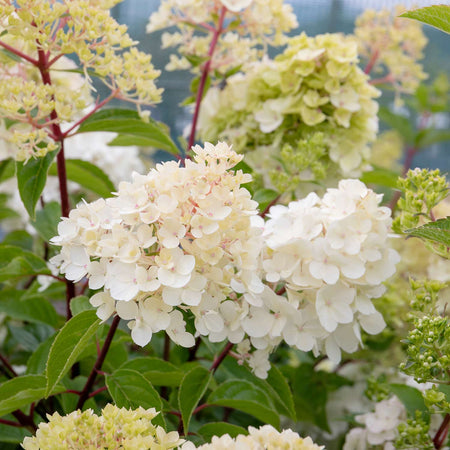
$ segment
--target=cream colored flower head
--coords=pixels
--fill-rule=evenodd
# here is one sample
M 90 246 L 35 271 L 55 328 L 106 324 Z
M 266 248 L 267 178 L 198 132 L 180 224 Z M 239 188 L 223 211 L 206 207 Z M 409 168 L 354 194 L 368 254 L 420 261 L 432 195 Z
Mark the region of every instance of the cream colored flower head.
M 162 427 L 154 425 L 152 421 L 158 414 L 154 408 L 145 410 L 141 407 L 135 410 L 119 408 L 109 403 L 98 417 L 91 409 L 82 412 L 78 410 L 62 417 L 57 413 L 48 416 L 49 422 L 40 424 L 34 437 L 26 437 L 21 446 L 26 450 L 38 450 L 59 449 L 63 450 L 101 448 L 136 450 L 136 449 L 157 450 L 167 450 L 176 448 L 184 442 L 179 436 L 177 432 L 166 432 Z

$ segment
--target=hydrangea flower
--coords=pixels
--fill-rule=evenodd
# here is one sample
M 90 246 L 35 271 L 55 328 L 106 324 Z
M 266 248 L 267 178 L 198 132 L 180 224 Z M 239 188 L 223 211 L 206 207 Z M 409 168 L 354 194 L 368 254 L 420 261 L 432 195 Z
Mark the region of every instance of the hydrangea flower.
M 354 352 L 361 342 L 360 328 L 370 334 L 377 334 L 384 328 L 385 323 L 381 314 L 377 312 L 371 300 L 382 295 L 385 288 L 380 284 L 395 273 L 395 266 L 399 259 L 398 253 L 387 246 L 391 222 L 389 208 L 379 206 L 382 196 L 375 194 L 359 180 L 341 180 L 338 189 L 328 189 L 322 200 L 313 192 L 304 199 L 292 202 L 287 206 L 278 205 L 271 208 L 264 232 L 266 246 L 263 263 L 266 281 L 276 284 L 283 283 L 286 287 L 289 303 L 295 313 L 288 314 L 281 335 L 287 343 L 303 350 L 312 350 L 316 353 L 325 352 L 332 361 L 340 361 L 341 349 L 347 352 Z
M 258 171 L 271 177 L 265 183 L 279 185 L 281 191 L 298 189 L 299 182 L 325 176 L 325 170 L 318 170 L 329 164 L 328 174 L 348 176 L 358 176 L 364 168 L 370 155 L 369 144 L 374 141 L 378 127 L 377 111 L 378 106 L 374 98 L 379 96 L 379 91 L 369 84 L 368 76 L 357 66 L 358 61 L 357 44 L 354 37 L 337 34 L 327 34 L 309 37 L 303 33 L 299 36 L 289 39 L 287 49 L 273 60 L 266 59 L 244 67 L 242 72 L 228 78 L 225 87 L 213 87 L 209 89 L 202 104 L 198 126 L 200 138 L 208 140 L 223 139 L 230 141 L 238 152 L 247 152 L 247 161 Z M 320 134 L 317 151 L 308 146 L 309 157 L 297 159 L 297 153 L 306 151 L 297 147 L 304 139 L 307 143 L 317 138 Z M 285 150 L 291 150 L 289 156 Z
M 248 429 L 248 435 L 239 435 L 232 439 L 228 434 L 222 435 L 221 437 L 213 436 L 211 443 L 196 447 L 190 442 L 185 443 L 182 448 L 184 450 L 193 450 L 196 448 L 200 450 L 238 450 L 242 449 L 257 450 L 274 450 L 282 448 L 300 450 L 320 450 L 325 448 L 314 443 L 310 437 L 302 438 L 298 434 L 289 429 L 278 432 L 272 425 L 264 425 L 258 429 L 250 426 Z
M 49 423 L 44 422 L 40 423 L 35 436 L 25 438 L 21 446 L 26 450 L 44 450 L 51 449 L 72 450 L 102 448 L 132 450 L 166 450 L 177 448 L 184 442 L 175 431 L 167 433 L 162 427 L 153 425 L 152 421 L 158 414 L 154 408 L 146 409 L 140 407 L 135 410 L 120 408 L 108 403 L 98 417 L 90 408 L 82 412 L 78 410 L 62 417 L 57 413 L 48 416 Z

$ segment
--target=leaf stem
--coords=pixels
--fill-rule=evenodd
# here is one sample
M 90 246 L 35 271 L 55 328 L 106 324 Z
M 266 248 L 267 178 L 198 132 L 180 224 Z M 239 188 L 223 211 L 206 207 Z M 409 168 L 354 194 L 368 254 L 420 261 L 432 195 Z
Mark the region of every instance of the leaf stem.
M 120 316 L 115 316 L 112 323 L 100 353 L 94 365 L 83 389 L 78 400 L 76 408 L 81 410 L 84 404 L 89 397 L 90 392 L 95 382 L 97 375 L 101 369 L 104 361 L 113 339 L 115 333 L 119 324 L 120 320 Z
M 380 53 L 378 49 L 376 49 L 372 54 L 364 70 L 365 75 L 366 74 L 370 74 L 370 73 L 372 70 L 378 59 Z
M 227 9 L 224 5 L 221 9 L 217 28 L 215 28 L 213 34 L 208 53 L 208 59 L 205 63 L 203 67 L 196 98 L 196 102 L 195 107 L 190 134 L 187 151 L 189 151 L 194 144 L 197 125 L 200 108 L 207 79 L 209 73 L 213 55 L 219 38 L 224 29 L 223 26 L 224 19 L 227 11 Z
M 29 62 L 35 66 L 38 66 L 39 62 L 35 59 L 31 57 L 17 49 L 2 41 L 0 41 L 0 46 L 1 46 L 12 53 Z
M 15 371 L 14 369 L 7 359 L 1 353 L 0 356 L 0 360 L 5 367 L 9 370 L 13 377 L 17 377 L 18 375 Z

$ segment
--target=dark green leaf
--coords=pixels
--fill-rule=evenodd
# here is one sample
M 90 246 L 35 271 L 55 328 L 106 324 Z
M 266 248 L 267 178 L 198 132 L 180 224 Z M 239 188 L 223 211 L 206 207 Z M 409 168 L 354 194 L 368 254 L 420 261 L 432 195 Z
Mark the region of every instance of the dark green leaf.
M 213 436 L 221 436 L 227 434 L 233 438 L 241 434 L 246 436 L 249 432 L 244 428 L 239 426 L 224 422 L 212 422 L 214 423 L 209 423 L 199 428 L 197 432 L 199 434 L 203 437 L 206 442 L 210 442 Z
M 48 396 L 54 387 L 69 370 L 76 361 L 79 356 L 97 330 L 100 324 L 100 319 L 98 319 L 94 311 L 84 311 L 73 317 L 69 320 L 59 332 L 54 341 L 50 350 L 46 368 L 47 384 L 46 396 Z
M 0 182 L 4 181 L 11 178 L 15 175 L 15 161 L 12 159 L 5 159 L 7 160 L 0 161 Z
M 147 141 L 146 145 L 167 151 L 178 156 L 179 150 L 164 129 L 163 125 L 151 119 L 147 122 L 144 122 L 136 111 L 125 109 L 107 109 L 98 112 L 89 117 L 80 127 L 78 131 L 79 133 L 95 131 L 109 131 L 117 133 L 121 136 L 128 136 L 128 145 L 136 145 L 133 141 L 134 137 L 138 138 L 139 145 L 142 145 L 142 140 L 144 137 Z M 117 145 L 114 141 L 109 144 Z
M 161 399 L 158 393 L 147 378 L 142 374 L 134 370 L 121 368 L 106 376 L 106 386 L 113 399 L 116 406 L 135 409 L 140 406 L 146 409 L 154 407 L 157 411 L 161 411 L 163 407 Z M 162 413 L 153 420 L 153 423 L 165 425 Z
M 29 233 L 24 230 L 14 230 L 6 235 L 3 240 L 2 244 L 21 248 L 22 250 L 31 251 L 33 250 L 33 237 Z
M 268 206 L 278 198 L 280 194 L 277 192 L 271 189 L 264 188 L 256 191 L 253 196 L 253 200 L 257 201 L 259 203 L 259 207 L 260 211 L 264 211 Z
M 80 296 L 73 298 L 70 303 L 70 309 L 71 311 L 73 316 L 74 316 L 84 311 L 90 310 L 94 310 L 95 309 L 89 302 L 89 298 L 85 296 Z
M 170 363 L 161 359 L 154 357 L 139 357 L 128 361 L 119 368 L 135 370 L 145 375 L 145 376 L 154 386 L 179 386 L 182 378 L 184 374 L 177 367 Z
M 295 421 L 296 419 L 296 415 L 294 401 L 292 392 L 286 379 L 276 365 L 271 364 L 271 368 L 268 373 L 268 377 L 266 381 L 269 386 L 278 411 Z
M 22 407 L 34 402 L 38 401 L 46 396 L 46 378 L 42 375 L 26 375 L 14 378 L 5 382 L 0 385 L 0 417 Z M 58 386 L 55 384 L 49 394 L 54 394 L 65 390 L 64 386 Z
M 432 26 L 438 29 L 447 33 L 450 33 L 450 6 L 446 5 L 435 5 L 421 8 L 406 12 L 400 15 L 400 17 L 403 17 L 417 20 L 424 23 Z
M 84 188 L 88 189 L 102 197 L 111 197 L 111 192 L 115 190 L 115 187 L 108 177 L 100 168 L 89 162 L 76 159 L 68 159 L 66 162 L 66 166 L 67 178 L 72 181 L 76 182 Z M 54 164 L 50 169 L 49 174 L 52 175 L 57 175 L 57 169 Z
M 426 239 L 443 244 L 448 247 L 450 247 L 450 216 L 445 218 L 437 220 L 433 222 L 429 222 L 419 227 L 411 229 L 404 230 L 404 233 L 413 236 Z
M 21 277 L 30 276 L 41 274 L 51 274 L 44 260 L 43 260 L 31 252 L 21 249 L 23 248 L 7 245 L 0 245 L 0 282 L 10 281 Z
M 370 184 L 374 184 L 391 188 L 397 188 L 399 174 L 394 171 L 380 167 L 374 167 L 374 169 L 368 172 L 364 172 L 360 178 L 363 183 Z
M 43 157 L 39 157 L 34 159 L 30 159 L 26 164 L 23 162 L 16 162 L 16 169 L 19 193 L 23 203 L 32 220 L 34 218 L 36 205 L 42 193 L 45 186 L 49 169 L 58 151 L 57 149 L 56 151 L 49 152 Z
M 212 373 L 206 369 L 200 366 L 194 368 L 188 372 L 186 374 L 182 379 L 178 395 L 179 406 L 181 411 L 184 430 L 185 434 L 187 434 L 189 429 L 189 423 L 194 410 L 205 393 L 212 377 Z
M 61 207 L 59 203 L 54 201 L 46 204 L 43 209 L 37 211 L 36 214 L 35 220 L 30 222 L 33 226 L 38 232 L 41 237 L 46 241 L 48 241 L 53 237 L 57 235 L 57 225 L 61 218 Z
M 19 444 L 23 441 L 26 436 L 31 436 L 31 433 L 27 430 L 23 428 L 12 427 L 4 424 L 0 424 L 0 442 L 6 443 Z M 9 420 L 15 421 L 15 417 L 11 416 L 10 417 L 4 417 Z
M 407 143 L 410 144 L 414 143 L 415 132 L 411 124 L 409 119 L 403 116 L 393 113 L 389 108 L 385 107 L 380 107 L 379 112 L 379 118 L 388 125 L 393 128 L 400 132 L 400 133 Z
M 207 401 L 208 404 L 233 408 L 244 412 L 253 416 L 264 423 L 270 424 L 277 428 L 279 427 L 280 421 L 279 415 L 276 412 L 273 404 L 266 392 L 248 381 L 242 380 L 230 380 L 225 382 L 214 391 L 210 395 Z
M 54 307 L 48 300 L 41 296 L 34 296 L 27 298 L 23 298 L 24 291 L 10 290 L 4 290 L 0 292 L 0 311 L 13 319 L 31 322 L 38 322 L 45 323 L 53 327 L 57 327 L 59 320 L 58 315 Z
M 430 412 L 426 406 L 422 395 L 418 389 L 406 385 L 400 384 L 390 384 L 389 387 L 390 391 L 397 396 L 404 405 L 407 411 L 410 416 L 415 417 L 416 411 L 420 411 L 424 414 L 428 414 Z
M 56 336 L 56 332 L 55 334 L 46 339 L 45 341 L 41 342 L 34 352 L 30 357 L 27 362 L 27 374 L 43 374 L 45 371 L 47 361 L 51 346 Z

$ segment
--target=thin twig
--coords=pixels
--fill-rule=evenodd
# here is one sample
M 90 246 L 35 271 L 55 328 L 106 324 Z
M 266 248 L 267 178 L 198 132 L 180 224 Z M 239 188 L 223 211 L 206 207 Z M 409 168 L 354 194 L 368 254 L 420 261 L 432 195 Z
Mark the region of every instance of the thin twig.
M 444 418 L 433 440 L 434 447 L 438 450 L 441 449 L 444 444 L 446 438 L 449 430 L 450 420 L 450 415 L 447 413 Z
M 0 46 L 1 46 L 12 53 L 27 61 L 36 66 L 40 63 L 35 59 L 29 56 L 6 43 L 2 41 L 0 41 Z
M 222 351 L 219 355 L 214 361 L 209 370 L 210 372 L 214 373 L 225 358 L 234 345 L 233 343 L 229 342 L 228 342 Z

